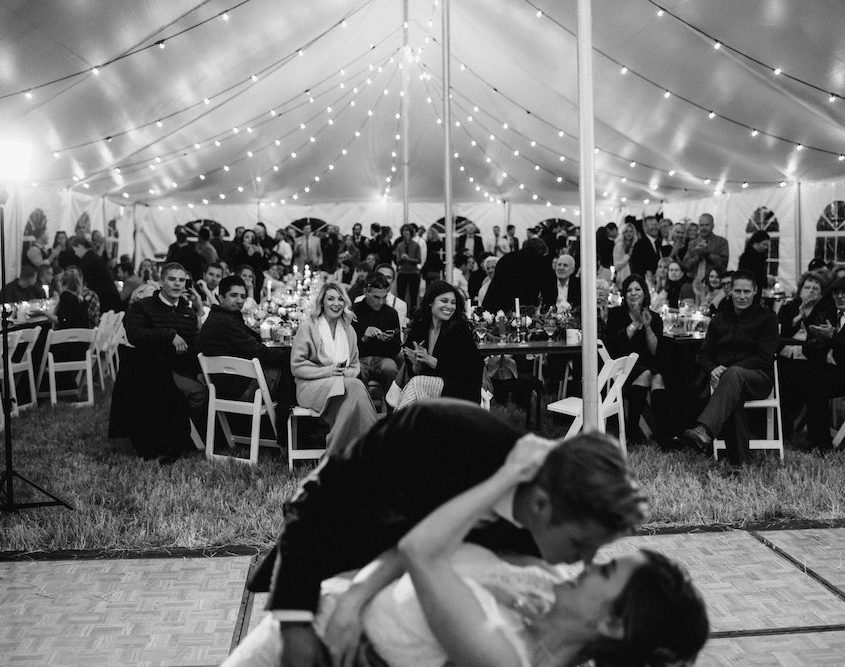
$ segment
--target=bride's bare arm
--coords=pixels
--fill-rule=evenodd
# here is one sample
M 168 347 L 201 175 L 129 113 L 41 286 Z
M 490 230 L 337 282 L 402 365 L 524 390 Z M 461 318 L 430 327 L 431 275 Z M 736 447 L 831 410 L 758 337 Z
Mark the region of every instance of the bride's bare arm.
M 515 647 L 500 629 L 490 624 L 473 592 L 451 565 L 451 557 L 463 539 L 479 518 L 503 495 L 518 484 L 532 480 L 554 443 L 532 435 L 521 438 L 506 462 L 492 477 L 441 506 L 422 521 L 399 542 L 399 552 L 412 579 L 421 605 L 433 632 L 453 662 L 459 666 L 520 665 L 520 659 Z

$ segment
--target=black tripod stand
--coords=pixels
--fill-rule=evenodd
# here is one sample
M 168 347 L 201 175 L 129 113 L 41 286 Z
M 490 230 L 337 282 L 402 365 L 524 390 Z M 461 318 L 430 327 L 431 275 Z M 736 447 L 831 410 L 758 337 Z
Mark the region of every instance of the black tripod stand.
M 2 360 L 3 379 L 2 390 L 2 412 L 4 420 L 5 460 L 5 470 L 0 479 L 0 511 L 15 511 L 19 509 L 52 506 L 63 506 L 69 509 L 74 509 L 69 504 L 20 474 L 13 469 L 13 451 L 11 425 L 12 400 L 10 394 L 12 378 L 10 370 L 10 355 L 8 331 L 12 311 L 3 304 L 0 310 L 0 327 L 3 347 Z M 14 502 L 14 482 L 16 478 L 22 482 L 32 487 L 52 500 L 33 502 Z M 0 199 L 0 279 L 2 285 L 6 285 L 6 261 L 4 207 L 6 202 Z

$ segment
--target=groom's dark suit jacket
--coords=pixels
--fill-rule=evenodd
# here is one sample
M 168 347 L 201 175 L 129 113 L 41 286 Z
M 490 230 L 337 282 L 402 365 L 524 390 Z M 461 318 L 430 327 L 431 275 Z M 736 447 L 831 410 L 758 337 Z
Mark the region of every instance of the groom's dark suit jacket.
M 321 581 L 339 572 L 361 567 L 392 546 L 425 515 L 449 499 L 494 474 L 523 432 L 469 402 L 442 399 L 417 403 L 378 422 L 368 433 L 345 449 L 335 453 L 312 473 L 284 509 L 284 527 L 274 550 L 260 563 L 248 586 L 255 592 L 271 591 L 266 608 L 316 611 Z M 539 555 L 531 534 L 500 518 L 473 531 L 468 539 L 492 549 Z

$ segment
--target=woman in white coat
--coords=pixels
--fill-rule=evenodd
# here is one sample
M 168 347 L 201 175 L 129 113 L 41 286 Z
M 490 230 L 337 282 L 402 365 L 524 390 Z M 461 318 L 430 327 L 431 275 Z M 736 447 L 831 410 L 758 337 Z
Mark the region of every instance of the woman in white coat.
M 349 298 L 338 283 L 325 283 L 319 291 L 312 313 L 302 321 L 294 339 L 291 355 L 291 370 L 295 379 L 297 404 L 318 413 L 331 426 L 326 441 L 327 450 L 344 447 L 369 430 L 376 420 L 376 413 L 366 388 L 359 378 L 360 368 L 356 334 L 350 323 L 352 316 Z

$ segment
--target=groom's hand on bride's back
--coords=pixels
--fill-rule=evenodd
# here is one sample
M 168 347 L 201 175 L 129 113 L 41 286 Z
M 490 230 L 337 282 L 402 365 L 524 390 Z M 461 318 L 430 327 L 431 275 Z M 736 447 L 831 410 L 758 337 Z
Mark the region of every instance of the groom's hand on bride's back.
M 317 635 L 311 623 L 298 623 L 294 624 L 282 623 L 281 628 L 283 643 L 282 659 L 281 663 L 282 667 L 331 667 L 331 659 L 328 650 Z

